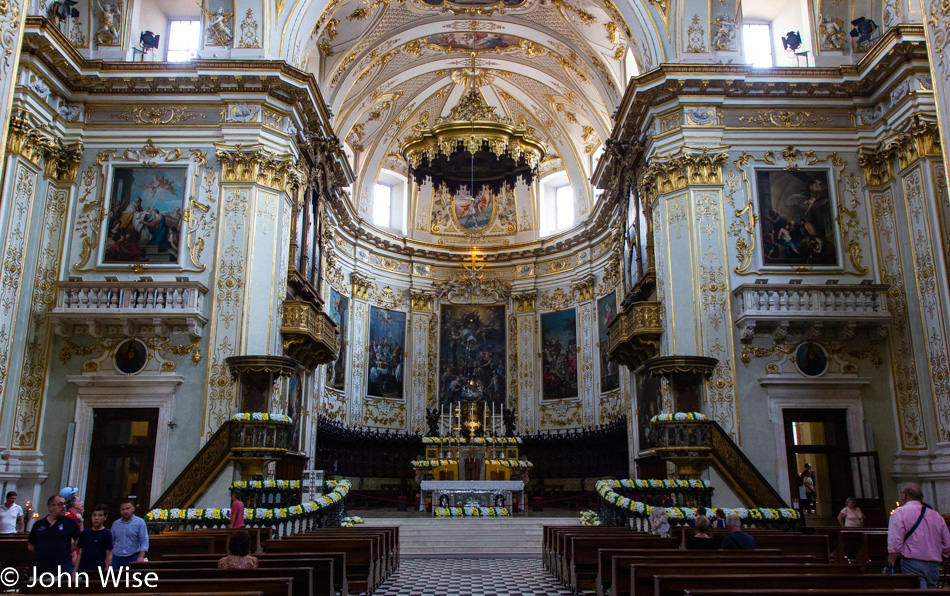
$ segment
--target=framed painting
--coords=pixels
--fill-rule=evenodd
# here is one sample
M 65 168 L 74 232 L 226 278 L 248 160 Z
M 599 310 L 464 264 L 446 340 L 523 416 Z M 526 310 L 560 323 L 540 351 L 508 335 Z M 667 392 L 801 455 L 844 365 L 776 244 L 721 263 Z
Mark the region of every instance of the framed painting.
M 443 304 L 441 308 L 439 348 L 440 404 L 452 403 L 467 399 L 474 399 L 479 395 L 489 403 L 495 403 L 504 407 L 506 400 L 506 321 L 504 305 L 463 305 Z
M 616 293 L 612 292 L 599 299 L 597 305 L 598 321 L 600 368 L 600 385 L 602 393 L 613 391 L 619 388 L 619 364 L 609 361 L 608 356 L 607 328 L 616 316 Z
M 406 328 L 406 313 L 371 306 L 370 313 L 368 351 L 368 370 L 366 395 L 371 397 L 403 399 L 404 394 L 404 375 Z
M 829 171 L 822 169 L 809 169 L 787 170 L 763 169 L 755 172 L 763 261 L 763 266 L 797 267 L 814 265 L 821 266 L 837 266 L 839 262 L 837 229 L 835 223 L 835 205 L 831 190 Z
M 576 309 L 569 309 L 541 315 L 542 381 L 542 400 L 553 400 L 578 397 L 578 377 L 577 372 L 578 354 Z
M 112 166 L 107 191 L 108 201 L 106 222 L 103 239 L 101 264 L 125 264 L 178 265 L 184 224 L 183 215 L 187 193 L 188 167 L 148 167 L 134 164 L 134 166 Z
M 480 192 L 473 198 L 467 189 L 461 189 L 454 199 L 454 212 L 457 223 L 460 227 L 468 231 L 475 231 L 482 230 L 490 224 L 493 219 L 495 200 L 488 186 L 483 186 Z
M 348 306 L 349 298 L 330 287 L 329 312 L 330 317 L 337 325 L 339 336 L 338 352 L 334 361 L 327 364 L 326 377 L 326 387 L 341 391 L 345 389 L 347 345 L 348 334 Z
M 657 446 L 657 431 L 651 421 L 652 417 L 662 412 L 662 400 L 660 388 L 660 380 L 648 373 L 635 374 L 636 392 L 636 412 L 638 441 L 637 445 L 639 453 L 643 454 L 652 450 Z

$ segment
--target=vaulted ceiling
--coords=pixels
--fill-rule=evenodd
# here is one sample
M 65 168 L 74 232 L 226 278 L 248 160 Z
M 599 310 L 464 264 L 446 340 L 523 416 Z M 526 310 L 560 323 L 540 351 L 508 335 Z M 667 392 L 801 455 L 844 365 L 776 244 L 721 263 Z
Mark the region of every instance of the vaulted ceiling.
M 336 133 L 356 156 L 359 189 L 353 189 L 360 209 L 381 167 L 405 173 L 406 167 L 399 154 L 400 145 L 425 125 L 432 126 L 453 107 L 467 90 L 477 87 L 491 107 L 544 142 L 547 156 L 541 173 L 565 170 L 582 200 L 591 201 L 586 182 L 591 172 L 592 156 L 610 132 L 612 114 L 635 67 L 637 53 L 619 13 L 610 2 L 596 3 L 585 0 L 458 0 L 344 0 L 327 6 L 315 27 L 305 68 L 316 75 L 333 113 Z

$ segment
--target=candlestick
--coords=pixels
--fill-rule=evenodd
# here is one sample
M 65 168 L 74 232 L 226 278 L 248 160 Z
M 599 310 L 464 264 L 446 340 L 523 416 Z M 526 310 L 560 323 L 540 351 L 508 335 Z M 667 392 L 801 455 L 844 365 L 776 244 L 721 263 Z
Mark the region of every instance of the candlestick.
M 483 426 L 484 436 L 488 436 L 487 417 L 487 412 L 488 410 L 483 401 Z
M 443 436 L 443 431 L 444 419 L 445 411 L 444 404 L 441 404 L 440 407 L 439 431 L 439 436 Z

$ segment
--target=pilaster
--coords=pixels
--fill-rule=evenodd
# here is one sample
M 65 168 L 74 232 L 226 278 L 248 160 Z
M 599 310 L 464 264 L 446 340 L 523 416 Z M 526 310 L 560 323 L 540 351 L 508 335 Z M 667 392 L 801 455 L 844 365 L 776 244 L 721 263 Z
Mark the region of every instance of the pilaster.
M 354 272 L 351 276 L 352 289 L 351 324 L 353 328 L 352 343 L 352 357 L 350 369 L 351 378 L 350 382 L 349 403 L 345 419 L 349 425 L 359 427 L 362 423 L 362 408 L 366 380 L 365 367 L 367 346 L 366 341 L 366 328 L 369 312 L 368 295 L 371 283 L 368 279 Z
M 518 434 L 526 434 L 536 431 L 536 414 L 539 397 L 536 382 L 538 371 L 536 354 L 538 350 L 536 343 L 536 336 L 538 332 L 537 316 L 535 311 L 537 291 L 513 295 L 517 312 L 512 318 L 516 327 L 517 345 L 517 370 L 511 372 L 517 377 L 518 397 Z
M 950 57 L 948 53 L 950 49 L 950 5 L 944 0 L 922 0 L 929 58 L 939 125 L 941 146 L 947 147 L 950 142 Z M 942 161 L 945 171 L 950 170 L 950 160 L 945 150 Z M 942 182 L 946 189 L 947 181 L 946 176 Z
M 409 390 L 409 433 L 423 433 L 427 430 L 426 423 L 426 410 L 430 407 L 428 403 L 428 376 L 429 331 L 430 321 L 436 316 L 432 314 L 435 294 L 410 290 L 410 298 L 411 310 L 409 317 L 409 325 L 411 336 L 411 373 Z M 431 407 L 439 407 L 433 403 Z

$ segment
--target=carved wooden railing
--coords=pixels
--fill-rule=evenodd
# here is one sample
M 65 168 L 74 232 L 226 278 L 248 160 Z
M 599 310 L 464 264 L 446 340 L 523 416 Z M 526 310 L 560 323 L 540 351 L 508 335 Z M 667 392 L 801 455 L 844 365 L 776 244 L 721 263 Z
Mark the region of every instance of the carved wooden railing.
M 643 301 L 632 303 L 616 316 L 608 328 L 608 355 L 610 359 L 633 370 L 649 358 L 658 353 L 662 334 L 661 321 L 661 304 L 657 301 Z
M 288 451 L 291 425 L 286 422 L 237 421 L 229 420 L 219 428 L 153 505 L 152 509 L 186 508 L 191 506 L 201 497 L 229 461 L 238 461 L 256 467 L 267 461 L 279 459 Z
M 781 496 L 762 475 L 755 466 L 716 422 L 708 420 L 680 421 L 660 421 L 654 422 L 658 430 L 658 446 L 655 451 L 662 458 L 695 469 L 699 469 L 713 464 L 718 472 L 747 507 L 786 508 L 787 504 Z
M 334 321 L 311 302 L 300 300 L 284 300 L 283 305 L 281 326 L 284 354 L 296 359 L 309 369 L 331 362 L 336 358 L 339 345 L 338 332 Z

